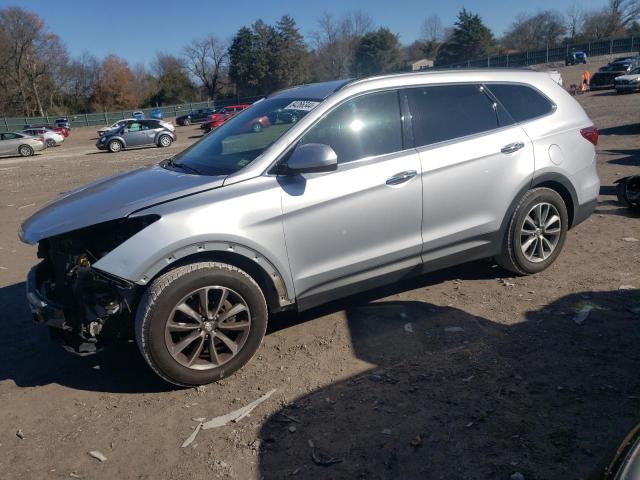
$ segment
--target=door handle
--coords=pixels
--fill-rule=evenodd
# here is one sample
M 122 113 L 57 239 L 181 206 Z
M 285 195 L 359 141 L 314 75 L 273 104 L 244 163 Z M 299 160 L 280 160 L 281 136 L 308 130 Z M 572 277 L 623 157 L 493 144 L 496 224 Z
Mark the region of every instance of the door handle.
M 387 185 L 396 185 L 401 184 L 409 180 L 417 175 L 417 172 L 414 170 L 410 170 L 408 171 L 400 172 L 387 179 L 386 182 Z
M 504 146 L 500 151 L 504 154 L 508 154 L 513 153 L 523 148 L 526 145 L 522 142 L 515 142 Z

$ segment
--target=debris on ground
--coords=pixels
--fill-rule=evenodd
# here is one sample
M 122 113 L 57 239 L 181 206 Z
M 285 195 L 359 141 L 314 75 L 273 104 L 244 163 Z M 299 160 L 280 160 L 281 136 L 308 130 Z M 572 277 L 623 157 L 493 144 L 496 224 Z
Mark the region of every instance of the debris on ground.
M 80 479 L 81 477 L 75 472 L 70 472 L 69 476 L 73 478 Z
M 185 440 L 181 446 L 181 448 L 185 448 L 189 446 L 195 439 L 199 432 L 202 427 L 203 423 L 201 422 L 200 421 L 190 436 Z
M 87 453 L 92 457 L 100 461 L 101 462 L 105 462 L 107 459 L 107 457 L 99 451 L 91 451 Z
M 619 286 L 619 290 L 632 290 L 636 288 L 634 285 L 626 284 Z
M 413 448 L 417 448 L 423 444 L 423 437 L 420 435 L 418 435 L 412 439 L 410 443 L 410 444 Z
M 465 330 L 461 327 L 457 326 L 452 326 L 454 327 L 445 327 L 444 330 L 446 332 L 461 332 Z
M 191 444 L 195 439 L 200 430 L 205 430 L 224 426 L 231 422 L 237 422 L 248 415 L 260 404 L 268 399 L 277 389 L 272 389 L 264 395 L 247 405 L 228 414 L 216 417 L 206 422 L 200 421 L 192 434 L 185 440 L 180 448 L 184 448 Z
M 621 239 L 623 240 L 622 241 L 630 243 L 639 242 L 640 240 L 634 237 L 625 237 Z
M 577 325 L 581 325 L 587 318 L 590 314 L 594 307 L 591 305 L 584 305 L 577 313 L 574 317 L 573 319 L 574 321 Z
M 16 433 L 16 436 L 22 440 L 26 437 L 25 436 L 21 429 L 18 429 Z
M 334 464 L 342 462 L 342 459 L 335 458 L 324 452 L 316 448 L 312 440 L 308 440 L 308 444 L 311 449 L 311 457 L 313 461 L 316 465 L 323 466 L 330 466 Z
M 404 326 L 404 331 L 408 333 L 414 333 L 413 327 L 411 323 L 406 323 Z
M 515 285 L 516 284 L 508 281 L 509 280 L 504 279 L 500 279 L 500 281 L 504 286 L 509 287 L 514 287 Z

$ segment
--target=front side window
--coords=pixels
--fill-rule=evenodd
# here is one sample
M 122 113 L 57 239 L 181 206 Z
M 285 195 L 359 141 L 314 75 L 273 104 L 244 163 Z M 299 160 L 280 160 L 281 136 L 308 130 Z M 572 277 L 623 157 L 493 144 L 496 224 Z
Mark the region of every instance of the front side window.
M 271 122 L 275 112 L 281 110 L 290 111 L 294 110 L 302 112 L 297 119 L 299 120 L 319 104 L 321 100 L 305 98 L 275 97 L 260 101 L 239 113 L 233 114 L 230 119 L 190 147 L 174 157 L 172 162 L 164 164 L 166 168 L 185 166 L 185 170 L 189 170 L 206 175 L 229 175 L 249 165 L 279 138 L 295 124 L 295 122 Z
M 428 86 L 408 89 L 404 92 L 407 96 L 411 113 L 414 137 L 416 147 L 432 144 L 492 130 L 511 123 L 508 117 L 497 110 L 498 106 L 493 103 L 481 85 L 456 85 Z
M 553 110 L 554 106 L 548 99 L 535 89 L 526 85 L 516 84 L 488 84 L 487 86 L 494 96 L 500 101 L 516 122 L 522 122 L 548 114 Z
M 341 105 L 324 117 L 305 134 L 301 140 L 300 144 L 317 143 L 330 145 L 336 153 L 339 163 L 343 163 L 403 150 L 401 117 L 397 90 L 367 94 L 353 99 Z

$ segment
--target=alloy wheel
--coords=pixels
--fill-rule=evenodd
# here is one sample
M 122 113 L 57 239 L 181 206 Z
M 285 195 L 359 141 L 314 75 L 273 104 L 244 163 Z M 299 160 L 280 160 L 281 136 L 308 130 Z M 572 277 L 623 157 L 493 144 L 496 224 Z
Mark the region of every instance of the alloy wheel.
M 166 323 L 165 330 L 165 344 L 172 357 L 180 364 L 191 369 L 202 370 L 218 367 L 228 362 L 240 352 L 248 338 L 252 320 L 248 305 L 244 298 L 234 290 L 221 286 L 208 286 L 191 291 L 173 309 Z
M 535 205 L 530 209 L 525 218 L 520 233 L 520 247 L 523 254 L 528 261 L 535 263 L 542 262 L 551 256 L 557 247 L 562 231 L 561 218 L 555 206 L 550 203 L 542 202 Z

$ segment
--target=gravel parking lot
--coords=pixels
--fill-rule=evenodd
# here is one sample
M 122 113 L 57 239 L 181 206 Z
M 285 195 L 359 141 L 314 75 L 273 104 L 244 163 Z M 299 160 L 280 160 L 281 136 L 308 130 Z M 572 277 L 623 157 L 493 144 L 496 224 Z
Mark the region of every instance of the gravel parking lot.
M 513 277 L 487 260 L 468 264 L 347 299 L 299 315 L 290 313 L 275 317 L 262 347 L 250 365 L 228 379 L 199 389 L 171 389 L 148 370 L 133 343 L 89 357 L 75 357 L 48 343 L 46 329 L 32 323 L 24 298 L 24 278 L 36 260 L 35 248 L 21 244 L 16 235 L 20 222 L 57 195 L 102 176 L 156 162 L 198 140 L 199 127 L 177 127 L 178 141 L 168 149 L 150 148 L 111 154 L 96 151 L 94 129 L 74 129 L 64 145 L 27 159 L 0 158 L 0 304 L 2 335 L 0 339 L 0 467 L 2 478 L 187 478 L 386 478 L 507 479 L 516 471 L 529 479 L 596 478 L 628 431 L 640 421 L 640 315 L 640 219 L 615 202 L 614 179 L 640 172 L 640 93 L 623 96 L 606 90 L 577 97 L 600 130 L 598 165 L 602 186 L 596 214 L 569 233 L 563 253 L 549 270 L 531 277 Z M 188 448 L 179 448 L 198 423 L 192 418 L 221 416 L 247 404 L 273 389 L 277 391 L 240 422 L 201 432 Z M 576 83 L 583 66 L 562 69 L 565 84 Z M 584 306 L 593 309 L 580 326 L 573 319 Z M 108 458 L 103 463 L 87 454 L 95 449 Z

